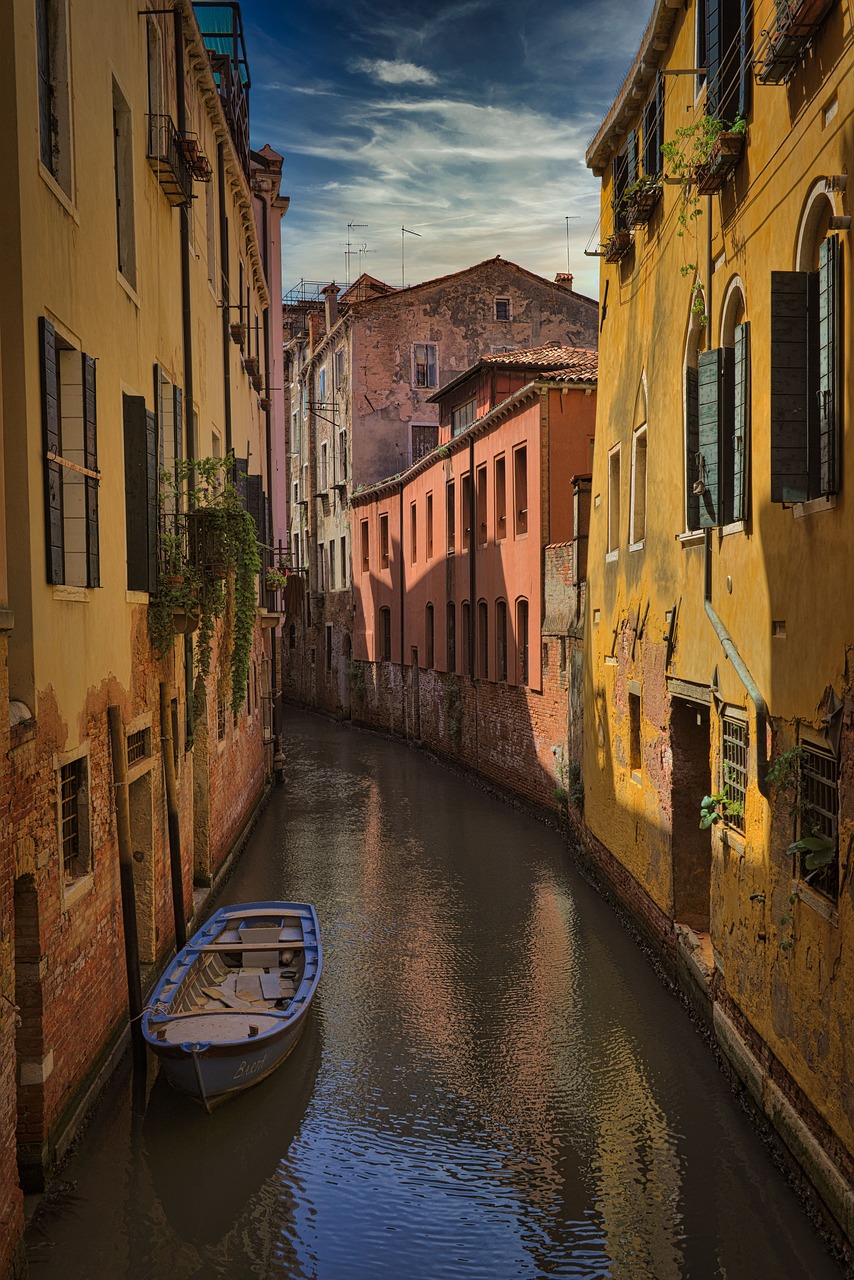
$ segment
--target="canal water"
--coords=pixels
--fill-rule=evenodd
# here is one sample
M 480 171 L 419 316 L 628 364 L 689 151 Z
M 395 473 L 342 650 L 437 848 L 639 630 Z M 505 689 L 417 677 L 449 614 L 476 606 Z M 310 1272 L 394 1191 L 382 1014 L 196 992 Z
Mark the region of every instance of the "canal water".
M 129 1069 L 119 1070 L 29 1231 L 30 1274 L 50 1280 L 207 1280 L 211 1277 L 317 1280 L 500 1280 L 559 1276 L 590 1280 L 839 1280 L 840 1274 L 688 1019 L 596 893 L 575 873 L 559 836 L 405 746 L 298 712 L 287 713 L 287 771 L 219 903 L 287 897 L 317 904 L 324 947 L 324 971 L 309 1026 L 293 1056 L 270 1079 L 209 1115 L 150 1073 L 145 1096 L 134 1105 Z

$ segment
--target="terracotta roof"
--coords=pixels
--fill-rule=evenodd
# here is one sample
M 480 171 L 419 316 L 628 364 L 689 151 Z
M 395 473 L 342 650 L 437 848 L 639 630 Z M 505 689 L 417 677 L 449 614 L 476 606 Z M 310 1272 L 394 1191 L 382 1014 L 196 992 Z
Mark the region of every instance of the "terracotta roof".
M 402 288 L 385 287 L 388 291 L 385 295 L 371 296 L 352 300 L 352 306 L 371 305 L 409 296 L 414 293 L 476 272 L 499 263 L 526 278 L 548 287 L 561 294 L 571 296 L 598 309 L 598 302 L 574 290 L 566 283 L 557 282 L 530 271 L 509 260 L 497 255 L 471 266 Z
M 472 366 L 458 375 L 426 399 L 430 402 L 437 403 L 451 390 L 457 387 L 484 368 L 497 368 L 520 369 L 536 375 L 539 380 L 580 382 L 596 385 L 598 373 L 598 355 L 596 350 L 550 343 L 536 348 L 484 355 Z

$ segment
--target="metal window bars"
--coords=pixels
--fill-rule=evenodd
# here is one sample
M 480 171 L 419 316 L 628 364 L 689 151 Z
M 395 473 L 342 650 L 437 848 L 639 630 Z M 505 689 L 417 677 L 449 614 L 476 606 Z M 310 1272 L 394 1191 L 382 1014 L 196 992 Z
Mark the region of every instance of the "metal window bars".
M 748 774 L 748 727 L 746 721 L 725 715 L 722 719 L 722 745 L 723 783 L 726 790 L 727 799 L 723 811 L 724 820 L 727 824 L 743 834 L 745 830 L 744 809 L 746 797 Z
M 811 871 L 805 864 L 808 852 L 799 853 L 798 878 L 823 895 L 835 900 L 838 892 L 838 762 L 833 755 L 816 747 L 802 743 L 800 756 L 798 810 L 798 837 L 819 836 L 837 845 L 836 855 L 827 865 Z

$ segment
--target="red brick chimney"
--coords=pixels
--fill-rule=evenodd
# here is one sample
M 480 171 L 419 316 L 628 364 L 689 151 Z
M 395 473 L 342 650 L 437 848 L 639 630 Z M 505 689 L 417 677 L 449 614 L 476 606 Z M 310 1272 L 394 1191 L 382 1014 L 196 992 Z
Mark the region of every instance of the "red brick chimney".
M 337 321 L 338 317 L 338 286 L 333 282 L 323 288 L 321 292 L 324 298 L 325 305 L 326 327 L 326 334 L 330 333 Z
M 554 282 L 571 292 L 573 283 L 573 274 L 566 272 L 560 272 L 555 275 Z

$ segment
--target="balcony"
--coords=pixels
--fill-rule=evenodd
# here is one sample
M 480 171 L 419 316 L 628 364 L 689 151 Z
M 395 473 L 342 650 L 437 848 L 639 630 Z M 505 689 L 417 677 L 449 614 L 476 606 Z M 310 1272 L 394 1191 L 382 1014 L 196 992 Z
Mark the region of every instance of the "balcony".
M 756 51 L 754 62 L 756 80 L 763 84 L 781 84 L 787 82 L 807 52 L 823 22 L 833 5 L 833 0 L 776 0 L 776 14 L 774 23 L 762 33 Z
M 193 172 L 186 156 L 182 140 L 170 116 L 150 114 L 148 118 L 148 141 L 147 158 L 171 206 L 186 205 L 192 198 Z
M 217 86 L 220 100 L 238 156 L 245 173 L 249 174 L 249 125 L 248 92 L 250 85 L 240 6 L 231 0 L 194 0 L 193 6 Z

